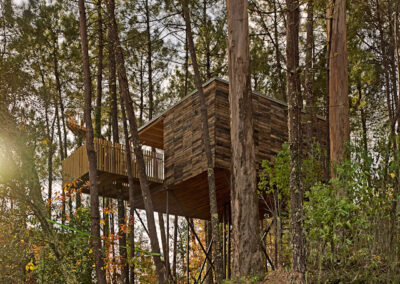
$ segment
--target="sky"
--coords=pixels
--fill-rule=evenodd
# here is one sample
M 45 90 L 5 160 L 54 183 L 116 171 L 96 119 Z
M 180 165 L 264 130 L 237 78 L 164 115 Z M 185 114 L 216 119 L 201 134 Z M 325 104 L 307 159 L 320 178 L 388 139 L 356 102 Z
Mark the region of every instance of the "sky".
M 28 0 L 13 0 L 13 4 L 14 3 L 18 5 L 21 5 L 28 2 Z

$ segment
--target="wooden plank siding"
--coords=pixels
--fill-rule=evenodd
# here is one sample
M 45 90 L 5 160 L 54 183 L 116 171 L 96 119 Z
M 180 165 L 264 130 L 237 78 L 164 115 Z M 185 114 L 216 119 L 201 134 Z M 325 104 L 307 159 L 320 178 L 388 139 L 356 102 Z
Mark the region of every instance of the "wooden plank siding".
M 165 165 L 165 184 L 169 186 L 175 185 L 194 176 L 198 175 L 205 171 L 207 167 L 206 158 L 204 154 L 202 135 L 201 115 L 200 110 L 200 101 L 196 92 L 182 101 L 164 114 L 164 143 Z M 215 154 L 215 105 L 215 83 L 212 83 L 205 88 L 206 101 L 207 107 L 208 121 L 210 128 L 210 142 L 213 155 Z
M 170 187 L 196 176 L 206 171 L 206 161 L 204 153 L 202 137 L 202 128 L 200 118 L 200 107 L 198 95 L 195 93 L 186 98 L 182 102 L 163 114 L 164 118 L 164 133 L 166 184 Z M 253 92 L 253 122 L 257 169 L 261 164 L 262 160 L 271 160 L 282 148 L 282 144 L 288 141 L 287 110 L 287 104 Z M 205 88 L 211 144 L 215 168 L 230 170 L 231 161 L 230 120 L 228 89 L 228 84 L 221 80 L 212 80 Z M 322 119 L 318 119 L 317 140 L 322 146 L 326 148 L 326 122 Z M 305 139 L 305 121 L 303 121 L 303 135 Z

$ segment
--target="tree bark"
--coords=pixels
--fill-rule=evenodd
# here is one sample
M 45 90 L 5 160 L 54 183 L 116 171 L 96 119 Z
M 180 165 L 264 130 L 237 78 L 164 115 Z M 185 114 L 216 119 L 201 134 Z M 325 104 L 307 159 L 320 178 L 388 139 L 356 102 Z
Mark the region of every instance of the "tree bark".
M 381 15 L 381 9 L 379 3 L 379 1 L 377 1 L 376 9 L 377 17 L 377 25 L 379 32 L 380 47 L 382 55 L 382 61 L 385 79 L 385 87 L 386 99 L 388 111 L 389 119 L 393 122 L 393 118 L 394 116 L 392 112 L 392 108 L 390 90 L 389 65 L 388 62 L 386 47 L 386 42 L 384 38 L 383 25 Z
M 137 125 L 131 98 L 129 92 L 128 80 L 127 77 L 123 52 L 120 44 L 116 20 L 115 18 L 114 9 L 115 5 L 114 0 L 107 0 L 106 2 L 109 15 L 112 22 L 112 30 L 113 40 L 115 44 L 115 50 L 117 70 L 120 92 L 123 99 L 129 121 L 130 132 L 138 169 L 139 180 L 146 212 L 150 241 L 157 273 L 159 282 L 164 284 L 166 281 L 166 272 L 160 257 L 160 249 L 155 224 L 153 204 L 145 170 L 145 165 L 137 129 Z
M 62 92 L 59 73 L 58 69 L 57 46 L 57 37 L 54 38 L 53 61 L 54 73 L 56 81 L 56 86 L 58 97 L 54 99 L 56 113 L 57 115 L 57 124 L 60 147 L 60 157 L 63 161 L 67 156 L 67 140 L 65 123 L 64 114 L 64 109 L 62 101 Z M 66 197 L 64 188 L 62 188 L 62 224 L 66 223 L 65 222 L 66 210 Z M 63 122 L 64 142 L 62 138 L 61 126 L 61 122 Z M 59 114 L 59 109 L 58 105 L 60 105 L 61 114 L 61 120 Z
M 148 59 L 147 57 L 148 71 L 148 84 L 149 88 L 148 92 L 149 100 L 149 120 L 153 119 L 152 118 L 154 107 L 153 92 L 152 71 L 152 42 L 151 38 L 150 21 L 150 11 L 149 7 L 148 0 L 145 0 L 146 25 L 147 45 Z
M 40 74 L 43 88 L 45 89 L 45 99 L 44 97 L 45 105 L 45 114 L 46 128 L 46 132 L 48 148 L 48 157 L 47 161 L 48 177 L 48 197 L 47 201 L 49 204 L 50 219 L 51 217 L 51 203 L 52 196 L 53 174 L 53 164 L 54 148 L 53 144 L 54 136 L 54 126 L 56 119 L 56 113 L 52 123 L 50 126 L 49 112 L 49 108 L 50 98 L 47 89 L 44 76 L 42 69 L 40 69 Z
M 202 130 L 202 136 L 207 163 L 208 183 L 209 188 L 210 210 L 212 229 L 213 237 L 215 241 L 214 251 L 215 253 L 214 262 L 217 283 L 223 280 L 224 275 L 222 259 L 221 236 L 219 226 L 219 219 L 218 214 L 217 201 L 214 169 L 211 151 L 206 100 L 205 95 L 203 91 L 200 73 L 199 70 L 191 27 L 189 9 L 187 0 L 181 0 L 183 11 L 183 15 L 185 22 L 187 43 L 191 59 L 194 72 L 195 81 L 200 101 Z
M 61 114 L 61 119 L 63 130 L 64 141 L 63 146 L 63 157 L 67 157 L 67 132 L 66 127 L 65 116 L 64 105 L 62 99 L 62 89 L 60 80 L 60 76 L 58 66 L 58 57 L 57 53 L 58 47 L 58 40 L 55 36 L 54 41 L 53 59 L 54 67 L 54 73 L 56 81 L 56 85 L 57 91 Z
M 210 39 L 208 36 L 208 30 L 207 11 L 207 0 L 203 0 L 203 25 L 203 29 L 204 29 L 203 33 L 205 37 L 205 60 L 206 78 L 207 80 L 211 79 L 211 58 L 210 43 Z
M 348 86 L 348 64 L 347 57 L 346 34 L 346 0 L 336 0 L 332 5 L 330 14 L 332 18 L 330 30 L 331 39 L 329 59 L 329 111 L 330 155 L 330 160 L 332 164 L 331 172 L 331 176 L 334 176 L 334 167 L 344 161 L 348 156 L 346 146 L 350 139 L 349 109 Z M 344 195 L 343 189 L 338 189 L 338 195 Z
M 162 250 L 164 258 L 164 262 L 167 270 L 169 269 L 169 265 L 167 261 L 168 257 L 167 254 L 169 253 L 167 247 L 167 242 L 166 235 L 165 224 L 163 216 L 164 215 L 160 212 L 158 212 L 158 216 L 160 231 L 161 238 Z
M 281 95 L 281 99 L 285 102 L 287 102 L 286 85 L 285 79 L 284 78 L 284 74 L 282 74 L 281 54 L 279 45 L 278 24 L 277 12 L 276 3 L 277 0 L 274 0 L 273 4 L 274 10 L 274 26 L 275 54 L 277 62 L 277 69 L 279 81 L 279 86 Z
M 172 274 L 175 279 L 177 278 L 177 253 L 178 247 L 177 247 L 178 229 L 178 217 L 179 216 L 175 215 L 174 220 L 174 237 L 173 244 L 174 242 L 173 253 L 173 259 L 172 270 Z
M 290 169 L 290 203 L 291 209 L 290 213 L 291 217 L 292 259 L 292 281 L 295 283 L 305 283 L 305 239 L 303 229 L 303 218 L 304 214 L 303 205 L 303 191 L 301 179 L 301 155 L 302 151 L 301 120 L 302 99 L 300 86 L 299 65 L 299 0 L 286 0 L 287 10 L 287 41 L 286 45 L 287 63 L 288 101 L 289 131 Z
M 305 76 L 305 88 L 304 88 L 306 100 L 306 129 L 307 143 L 311 148 L 313 144 L 314 131 L 317 121 L 315 105 L 315 101 L 313 89 L 314 74 L 313 69 L 313 49 L 314 43 L 313 14 L 314 6 L 313 8 L 314 0 L 308 0 L 307 5 L 306 39 L 306 43 Z M 311 155 L 312 153 L 310 150 L 309 152 Z
M 184 86 L 184 96 L 182 97 L 186 97 L 188 94 L 188 87 L 189 69 L 189 55 L 187 34 L 186 33 L 185 42 L 185 60 L 184 67 L 185 71 Z
M 100 139 L 101 135 L 101 113 L 102 91 L 102 84 L 103 62 L 103 30 L 102 9 L 101 5 L 103 0 L 97 0 L 97 11 L 98 17 L 97 21 L 98 29 L 98 54 L 97 77 L 97 94 L 96 98 L 95 119 L 95 127 L 94 136 Z
M 255 153 L 253 126 L 253 117 L 251 83 L 250 74 L 249 37 L 247 0 L 227 0 L 228 32 L 228 54 L 230 119 L 232 159 L 232 168 L 231 207 L 233 235 L 233 275 L 238 278 L 256 274 L 261 274 L 263 270 L 259 229 L 259 210 L 257 193 Z
M 397 64 L 397 73 L 398 79 L 397 77 L 398 86 L 398 90 L 400 90 L 400 56 L 399 51 L 400 47 L 399 40 L 399 7 L 400 3 L 397 0 L 395 12 L 394 31 L 394 35 L 393 35 L 395 43 L 395 52 Z M 400 94 L 398 97 L 397 107 L 392 123 L 392 129 L 394 128 L 394 124 L 398 121 L 400 125 Z
M 205 229 L 206 237 L 205 235 L 206 241 L 206 248 L 208 248 L 211 242 L 212 238 L 212 231 L 211 222 L 207 220 L 205 222 Z M 205 271 L 209 271 L 209 273 L 206 280 L 206 283 L 211 284 L 213 284 L 214 283 L 213 278 L 213 270 L 212 270 L 210 261 L 207 261 Z M 210 250 L 210 254 L 209 254 L 211 261 L 213 256 L 212 254 L 212 250 Z
M 127 169 L 129 189 L 129 203 L 130 209 L 129 214 L 130 232 L 129 236 L 130 248 L 130 254 L 129 256 L 131 265 L 130 266 L 130 274 L 129 278 L 131 284 L 135 284 L 135 273 L 134 269 L 135 269 L 134 259 L 135 254 L 134 223 L 134 218 L 135 210 L 134 197 L 135 187 L 134 182 L 133 171 L 131 162 L 127 162 Z M 127 161 L 132 161 L 132 155 L 130 146 L 128 128 L 126 114 L 122 96 L 121 96 L 120 100 L 122 116 L 125 141 L 126 149 L 126 157 Z
M 143 117 L 144 111 L 144 81 L 143 75 L 144 71 L 144 68 L 142 58 L 140 58 L 140 72 L 139 70 L 140 78 L 140 96 L 139 115 L 139 121 L 140 125 L 143 125 L 144 121 Z
M 98 188 L 96 155 L 93 140 L 93 129 L 91 115 L 91 102 L 92 92 L 90 68 L 88 49 L 87 31 L 86 16 L 84 0 L 79 0 L 80 30 L 82 55 L 84 78 L 85 102 L 85 108 L 84 115 L 86 127 L 86 146 L 89 163 L 90 198 L 91 214 L 91 235 L 92 233 L 91 243 L 93 248 L 95 259 L 95 266 L 97 279 L 98 283 L 104 284 L 106 283 L 106 279 L 102 254 L 100 236 L 100 225 Z
M 114 45 L 112 31 L 112 24 L 109 18 L 108 40 L 109 58 L 109 81 L 111 100 L 111 120 L 113 143 L 119 143 L 118 112 L 118 103 L 116 85 L 116 69 Z M 121 262 L 122 267 L 121 272 L 121 278 L 124 283 L 129 283 L 129 266 L 127 261 L 126 238 L 126 233 L 121 229 L 125 224 L 125 208 L 124 201 L 119 197 L 117 206 L 118 212 L 118 219 L 119 251 Z M 122 184 L 117 181 L 116 186 L 120 193 L 119 196 L 122 196 Z

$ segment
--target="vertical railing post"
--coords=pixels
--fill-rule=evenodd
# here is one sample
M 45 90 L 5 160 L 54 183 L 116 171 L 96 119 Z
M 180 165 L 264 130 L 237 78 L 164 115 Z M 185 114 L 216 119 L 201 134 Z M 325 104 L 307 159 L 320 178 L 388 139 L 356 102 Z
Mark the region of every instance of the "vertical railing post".
M 154 166 L 154 177 L 157 181 L 158 179 L 158 165 L 157 152 L 154 152 L 154 158 L 153 162 Z

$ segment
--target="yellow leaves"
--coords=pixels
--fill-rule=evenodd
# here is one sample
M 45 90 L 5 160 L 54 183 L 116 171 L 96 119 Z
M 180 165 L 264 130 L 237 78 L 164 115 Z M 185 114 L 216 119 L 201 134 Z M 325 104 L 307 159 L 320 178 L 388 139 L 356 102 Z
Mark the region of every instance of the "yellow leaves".
M 34 245 L 33 248 L 34 255 L 37 256 L 41 253 L 39 252 L 45 247 L 41 246 Z
M 93 250 L 91 249 L 89 249 L 89 254 L 93 253 Z
M 103 219 L 101 219 L 100 222 L 101 225 L 105 225 L 105 220 Z
M 396 177 L 396 174 L 393 172 L 390 174 L 393 179 Z
M 28 273 L 29 271 L 33 271 L 37 268 L 36 267 L 33 263 L 33 259 L 31 259 L 29 263 L 25 266 L 25 269 Z
M 107 215 L 113 213 L 115 213 L 116 212 L 114 208 L 106 207 L 104 208 L 103 209 L 103 213 Z

